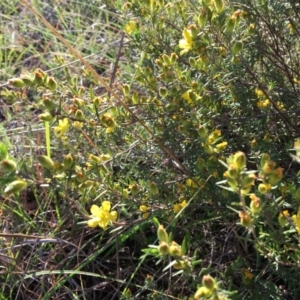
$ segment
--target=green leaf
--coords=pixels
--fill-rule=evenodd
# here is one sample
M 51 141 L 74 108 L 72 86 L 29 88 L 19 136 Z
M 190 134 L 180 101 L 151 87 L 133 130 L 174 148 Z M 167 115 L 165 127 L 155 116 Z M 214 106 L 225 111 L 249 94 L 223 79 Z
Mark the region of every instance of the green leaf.
M 156 227 L 159 227 L 160 224 L 157 218 L 153 216 L 152 219 L 153 222 Z
M 11 195 L 19 192 L 25 188 L 26 188 L 27 184 L 27 182 L 23 180 L 16 180 L 12 182 L 5 188 L 4 192 L 6 196 L 10 196 Z
M 6 158 L 7 158 L 7 153 L 8 153 L 7 151 L 7 147 L 4 143 L 0 143 L 0 160 L 2 160 Z
M 182 245 L 182 254 L 185 255 L 186 255 L 187 252 L 189 248 L 190 244 L 190 232 L 187 232 L 183 240 Z

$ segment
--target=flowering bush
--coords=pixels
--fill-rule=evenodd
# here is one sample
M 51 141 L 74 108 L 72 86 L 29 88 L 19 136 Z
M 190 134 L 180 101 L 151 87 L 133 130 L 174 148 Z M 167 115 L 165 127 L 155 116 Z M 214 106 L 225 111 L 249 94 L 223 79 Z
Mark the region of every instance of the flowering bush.
M 119 294 L 119 299 L 170 297 L 177 299 L 229 299 L 240 296 L 246 299 L 261 299 L 266 292 L 282 300 L 287 292 L 292 299 L 298 296 L 298 276 L 293 270 L 298 267 L 300 250 L 298 244 L 300 229 L 299 203 L 300 195 L 298 167 L 300 150 L 298 110 L 299 79 L 298 64 L 298 5 L 289 1 L 258 1 L 192 0 L 188 1 L 133 0 L 109 2 L 108 6 L 119 15 L 117 22 L 122 31 L 117 51 L 109 50 L 108 57 L 116 57 L 104 67 L 110 71 L 101 76 L 74 50 L 73 54 L 86 65 L 74 71 L 68 57 L 56 55 L 53 60 L 62 73 L 55 76 L 39 68 L 16 75 L 1 92 L 1 96 L 14 112 L 27 108 L 38 108 L 38 125 L 47 130 L 44 138 L 37 137 L 38 155 L 25 156 L 10 155 L 8 146 L 0 144 L 1 189 L 5 198 L 2 210 L 23 217 L 23 223 L 28 224 L 28 233 L 36 230 L 35 222 L 42 223 L 41 235 L 53 228 L 53 237 L 70 233 L 68 246 L 79 240 L 75 255 L 71 258 L 75 272 L 67 270 L 70 277 L 61 277 L 57 287 L 48 286 L 54 279 L 49 279 L 43 288 L 53 296 L 56 288 L 70 289 L 66 282 L 79 284 L 69 278 L 76 273 L 84 291 L 101 289 L 103 298 L 112 293 L 101 282 L 83 281 L 80 276 L 101 275 Z M 33 193 L 38 213 L 25 215 L 5 204 L 8 198 L 13 204 L 27 196 Z M 60 261 L 60 253 L 74 253 L 60 248 L 57 256 L 47 261 Z M 86 254 L 84 262 L 76 260 Z M 36 95 L 31 100 L 28 90 Z M 116 257 L 114 274 L 111 267 Z M 55 30 L 58 39 L 64 41 Z

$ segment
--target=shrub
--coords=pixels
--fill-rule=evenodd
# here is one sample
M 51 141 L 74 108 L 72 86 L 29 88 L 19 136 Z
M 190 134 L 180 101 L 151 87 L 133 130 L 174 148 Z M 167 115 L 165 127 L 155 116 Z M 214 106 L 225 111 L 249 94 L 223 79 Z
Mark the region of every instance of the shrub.
M 7 103 L 21 101 L 40 110 L 39 119 L 46 127 L 45 152 L 25 158 L 10 155 L 6 145 L 1 145 L 2 188 L 7 199 L 20 199 L 18 192 L 33 190 L 39 213 L 49 211 L 42 219 L 42 232 L 50 230 L 49 219 L 58 227 L 51 233 L 73 245 L 80 229 L 84 232 L 76 250 L 66 266 L 59 264 L 60 253 L 58 243 L 51 248 L 55 259 L 54 269 L 64 272 L 57 287 L 44 282 L 42 289 L 51 289 L 49 296 L 73 288 L 70 279 L 76 274 L 82 290 L 97 286 L 100 281 L 80 280 L 83 275 L 96 277 L 102 263 L 108 269 L 99 277 L 109 281 L 123 299 L 150 297 L 162 299 L 169 297 L 201 299 L 258 299 L 267 292 L 272 300 L 298 296 L 298 245 L 300 226 L 298 175 L 299 150 L 298 129 L 298 86 L 300 78 L 298 70 L 298 5 L 291 1 L 232 1 L 218 0 L 186 1 L 132 0 L 107 3 L 110 19 L 116 11 L 120 16 L 117 22 L 124 27 L 125 37 L 122 33 L 111 76 L 100 77 L 89 64 L 74 73 L 62 56 L 58 55 L 54 59 L 65 75 L 52 76 L 41 69 L 25 72 L 7 82 L 16 89 L 5 89 L 0 93 Z M 32 217 L 21 208 L 9 208 L 4 202 L 2 211 L 19 215 L 14 233 L 19 233 L 18 225 L 31 235 L 37 233 L 37 213 Z M 32 102 L 23 95 L 27 89 L 40 96 Z M 113 287 L 100 289 L 103 297 L 110 293 Z M 29 262 L 39 269 L 35 252 L 30 250 L 35 258 Z M 124 259 L 120 257 L 120 250 L 127 251 Z M 40 194 L 45 195 L 46 202 L 41 203 Z M 116 255 L 118 259 L 116 265 L 110 262 Z M 83 59 L 71 49 L 76 58 Z M 111 264 L 115 271 L 107 271 Z M 23 257 L 21 250 L 16 257 Z M 81 261 L 80 254 L 87 260 Z M 127 266 L 132 253 L 133 258 Z

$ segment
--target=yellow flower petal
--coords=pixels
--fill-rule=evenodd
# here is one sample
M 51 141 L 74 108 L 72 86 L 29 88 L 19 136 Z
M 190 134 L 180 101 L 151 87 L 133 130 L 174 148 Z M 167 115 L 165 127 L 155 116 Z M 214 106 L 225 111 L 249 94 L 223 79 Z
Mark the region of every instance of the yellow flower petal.
M 65 134 L 68 130 L 70 126 L 70 124 L 68 118 L 64 118 L 63 120 L 59 120 L 59 122 L 58 126 L 54 127 L 54 130 L 58 138 L 59 137 L 60 137 Z
M 117 211 L 112 211 L 110 214 L 110 221 L 116 221 L 116 220 L 118 216 L 118 215 Z
M 111 203 L 108 201 L 103 201 L 102 204 L 102 208 L 105 212 L 109 212 L 111 208 Z
M 182 206 L 180 207 L 185 207 L 187 203 L 187 201 L 185 200 L 183 200 L 180 205 Z
M 173 211 L 176 213 L 180 211 L 181 209 L 181 205 L 177 203 L 175 205 L 174 203 Z
M 100 219 L 98 218 L 94 218 L 92 219 L 87 221 L 87 225 L 92 228 L 95 228 L 99 223 Z
M 97 217 L 99 216 L 101 212 L 101 208 L 96 205 L 92 205 L 90 209 L 90 212 L 93 214 L 91 215 Z
M 183 31 L 183 36 L 184 38 L 188 44 L 192 44 L 192 37 L 191 30 L 185 28 Z
M 106 220 L 100 220 L 100 222 L 98 222 L 98 224 L 101 228 L 106 229 L 106 227 L 107 227 L 109 222 Z

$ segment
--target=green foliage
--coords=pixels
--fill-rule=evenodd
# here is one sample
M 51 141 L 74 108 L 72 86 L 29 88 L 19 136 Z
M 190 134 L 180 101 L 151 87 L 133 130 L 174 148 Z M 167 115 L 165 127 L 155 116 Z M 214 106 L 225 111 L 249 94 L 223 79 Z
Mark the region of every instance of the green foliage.
M 13 23 L 5 35 L 0 37 L 0 61 L 5 70 L 7 82 L 1 85 L 1 99 L 8 110 L 5 135 L 12 145 L 0 144 L 0 170 L 1 212 L 5 219 L 12 218 L 12 226 L 6 226 L 2 245 L 6 256 L 5 263 L 9 268 L 6 278 L 2 278 L 10 289 L 3 287 L 0 292 L 13 298 L 20 294 L 19 284 L 26 288 L 23 296 L 34 300 L 38 294 L 47 299 L 65 294 L 71 299 L 78 297 L 113 297 L 123 299 L 257 299 L 268 293 L 270 299 L 296 298 L 298 294 L 299 236 L 300 232 L 299 141 L 298 99 L 300 79 L 299 68 L 299 5 L 294 1 L 277 1 L 181 0 L 168 2 L 163 0 L 133 0 L 129 1 L 97 1 L 92 4 L 72 2 L 72 7 L 37 1 L 31 8 L 43 14 L 41 18 L 26 12 L 26 21 L 16 26 L 18 11 L 8 4 L 3 5 L 4 16 Z M 17 244 L 16 239 L 34 240 L 35 247 L 27 249 Z M 13 32 L 26 41 L 13 48 Z M 48 278 L 33 288 L 29 278 Z M 27 45 L 27 40 L 36 35 L 43 36 L 38 42 Z M 18 273 L 16 261 L 25 261 Z M 20 122 L 28 122 L 25 134 Z M 40 54 L 38 63 L 30 56 Z M 19 4 L 25 12 L 31 6 Z M 103 287 L 103 280 L 110 283 L 110 287 Z M 51 30 L 45 19 L 55 26 Z M 13 121 L 17 123 L 17 129 L 10 125 Z M 64 43 L 72 53 L 65 52 Z M 85 63 L 82 67 L 75 59 Z

